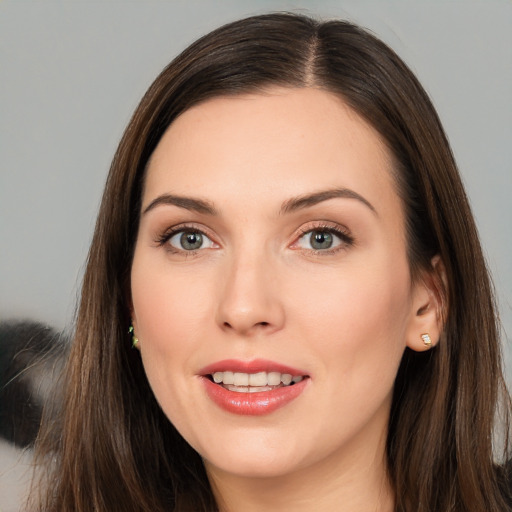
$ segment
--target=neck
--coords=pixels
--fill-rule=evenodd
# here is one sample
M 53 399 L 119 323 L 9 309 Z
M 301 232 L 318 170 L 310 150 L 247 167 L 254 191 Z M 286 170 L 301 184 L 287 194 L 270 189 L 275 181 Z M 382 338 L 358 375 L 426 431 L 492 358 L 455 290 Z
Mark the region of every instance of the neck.
M 319 510 L 326 512 L 392 512 L 394 504 L 394 495 L 388 478 L 385 451 L 385 436 L 381 434 L 372 449 L 368 451 L 368 445 L 363 445 L 344 453 L 337 452 L 308 467 L 301 468 L 285 475 L 268 477 L 249 477 L 237 475 L 224 471 L 205 462 L 208 475 L 220 512 L 236 512 L 242 510 L 246 512 L 275 512 L 285 510 L 300 512 Z

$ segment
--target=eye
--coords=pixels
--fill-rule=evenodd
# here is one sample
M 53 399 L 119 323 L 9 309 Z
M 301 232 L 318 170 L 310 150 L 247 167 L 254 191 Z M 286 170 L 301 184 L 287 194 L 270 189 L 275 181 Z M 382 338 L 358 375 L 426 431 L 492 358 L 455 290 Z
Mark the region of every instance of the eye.
M 188 229 L 182 229 L 182 230 L 175 232 L 168 238 L 167 243 L 176 250 L 187 251 L 195 251 L 201 249 L 213 248 L 215 245 L 213 241 L 207 236 L 199 231 Z
M 312 230 L 307 232 L 299 239 L 298 243 L 298 247 L 306 249 L 321 250 L 331 249 L 341 244 L 341 240 L 335 235 L 331 232 L 326 230 Z
M 338 249 L 342 249 L 343 246 L 348 246 L 353 244 L 353 238 L 346 233 L 338 229 L 331 227 L 311 229 L 303 232 L 303 233 L 294 245 L 297 248 L 321 252 L 322 251 L 326 252 L 335 251 Z

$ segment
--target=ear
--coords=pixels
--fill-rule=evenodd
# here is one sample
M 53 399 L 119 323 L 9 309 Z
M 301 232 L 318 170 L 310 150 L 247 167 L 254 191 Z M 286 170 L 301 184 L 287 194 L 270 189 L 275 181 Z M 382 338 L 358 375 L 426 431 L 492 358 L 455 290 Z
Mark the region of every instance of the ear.
M 446 297 L 447 283 L 445 266 L 437 254 L 431 261 L 431 268 L 424 271 L 413 285 L 413 291 L 411 315 L 407 331 L 406 344 L 410 349 L 419 352 L 428 350 L 438 344 L 443 329 L 446 316 Z M 431 344 L 427 343 L 429 337 Z M 424 335 L 429 335 L 426 339 Z

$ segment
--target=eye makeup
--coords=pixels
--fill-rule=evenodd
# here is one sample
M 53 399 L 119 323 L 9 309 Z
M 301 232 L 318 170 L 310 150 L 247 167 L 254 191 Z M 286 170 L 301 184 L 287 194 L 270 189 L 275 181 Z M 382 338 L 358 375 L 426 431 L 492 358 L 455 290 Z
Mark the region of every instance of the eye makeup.
M 355 241 L 354 237 L 346 227 L 330 221 L 314 221 L 301 226 L 293 236 L 293 241 L 288 247 L 294 250 L 314 255 L 323 256 L 333 255 L 354 245 Z M 170 253 L 178 255 L 182 254 L 187 257 L 196 255 L 201 251 L 220 248 L 213 235 L 205 228 L 194 223 L 181 223 L 166 229 L 155 238 L 155 245 L 163 248 Z

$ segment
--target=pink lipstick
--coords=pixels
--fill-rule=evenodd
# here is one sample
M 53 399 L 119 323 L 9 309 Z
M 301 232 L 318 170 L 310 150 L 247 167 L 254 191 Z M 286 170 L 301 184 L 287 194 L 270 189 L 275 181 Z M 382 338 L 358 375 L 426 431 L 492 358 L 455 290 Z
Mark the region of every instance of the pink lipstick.
M 309 376 L 304 371 L 285 365 L 262 359 L 247 361 L 229 359 L 214 363 L 202 369 L 200 373 L 207 394 L 211 400 L 223 409 L 234 414 L 247 415 L 259 415 L 268 414 L 288 404 L 300 395 L 308 384 Z

